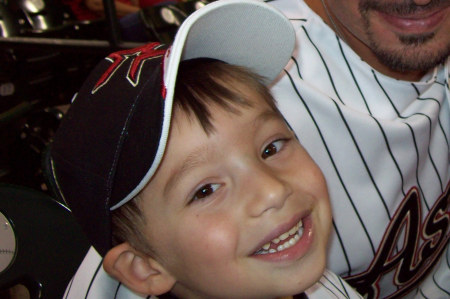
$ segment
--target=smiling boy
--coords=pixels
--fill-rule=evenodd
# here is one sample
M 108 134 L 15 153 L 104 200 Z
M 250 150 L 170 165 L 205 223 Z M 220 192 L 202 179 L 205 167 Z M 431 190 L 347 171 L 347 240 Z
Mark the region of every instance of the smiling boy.
M 51 152 L 56 176 L 61 192 L 97 250 L 104 257 L 103 265 L 107 273 L 127 287 L 123 294 L 118 284 L 111 283 L 105 288 L 97 287 L 95 295 L 80 288 L 75 280 L 67 292 L 68 297 L 111 298 L 107 292 L 113 290 L 115 298 L 133 298 L 138 295 L 160 295 L 168 293 L 179 298 L 276 298 L 305 293 L 312 298 L 335 295 L 340 298 L 358 298 L 357 294 L 341 280 L 329 272 L 325 272 L 327 242 L 331 224 L 331 215 L 326 184 L 319 168 L 299 143 L 279 112 L 266 86 L 276 78 L 290 57 L 294 43 L 292 27 L 279 12 L 259 1 L 221 1 L 209 5 L 195 13 L 182 25 L 172 47 L 168 50 L 156 43 L 111 54 L 91 74 L 77 96 L 57 133 Z
M 136 253 L 136 248 L 123 240 L 106 254 L 104 264 L 106 270 L 120 281 L 134 281 L 127 269 L 131 255 L 138 256 L 138 262 L 130 263 L 141 272 L 142 284 L 131 285 L 135 291 L 144 294 L 152 294 L 170 290 L 180 298 L 230 298 L 270 298 L 302 292 L 321 277 L 325 264 L 325 253 L 331 220 L 326 185 L 319 169 L 297 141 L 277 110 L 266 91 L 262 94 L 252 87 L 258 82 L 248 83 L 250 77 L 240 70 L 220 62 L 187 61 L 187 69 L 181 63 L 178 84 L 199 94 L 211 116 L 211 127 L 207 132 L 194 115 L 192 102 L 199 106 L 198 100 L 180 103 L 176 93 L 184 93 L 177 87 L 174 103 L 172 125 L 164 156 L 154 176 L 143 190 L 136 205 L 141 209 L 145 222 L 142 234 L 148 239 L 149 249 L 143 248 Z M 167 289 L 155 291 L 148 282 L 158 276 L 160 281 L 167 281 Z M 229 102 L 229 96 L 221 94 L 220 88 L 232 93 L 231 98 L 240 99 L 237 103 Z M 208 87 L 201 91 L 202 84 Z

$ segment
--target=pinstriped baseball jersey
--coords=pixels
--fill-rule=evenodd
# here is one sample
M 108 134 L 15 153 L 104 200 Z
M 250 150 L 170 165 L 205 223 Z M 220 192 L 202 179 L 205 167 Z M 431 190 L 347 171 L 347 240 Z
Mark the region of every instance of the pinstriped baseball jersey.
M 344 43 L 302 0 L 277 0 L 269 2 L 288 17 L 295 28 L 297 37 L 297 48 L 283 75 L 272 90 L 282 112 L 302 143 L 325 174 L 330 192 L 334 217 L 328 267 L 334 272 L 343 275 L 360 293 L 369 297 L 410 296 L 429 298 L 450 298 L 450 259 L 448 251 L 449 229 L 449 160 L 450 118 L 449 103 L 449 58 L 445 64 L 432 70 L 419 82 L 409 82 L 392 79 L 374 70 Z
M 145 297 L 139 296 L 132 292 L 126 287 L 106 274 L 102 267 L 102 257 L 96 252 L 94 248 L 91 248 L 85 258 L 73 279 L 67 287 L 64 299 L 78 299 L 82 298 L 89 299 L 139 299 L 143 298 L 152 299 L 158 299 L 158 297 L 152 296 Z M 305 292 L 308 299 L 322 299 L 326 298 L 347 299 L 363 298 L 358 294 L 343 280 L 332 272 L 326 270 L 319 281 Z M 298 295 L 293 297 L 298 299 L 306 297 Z

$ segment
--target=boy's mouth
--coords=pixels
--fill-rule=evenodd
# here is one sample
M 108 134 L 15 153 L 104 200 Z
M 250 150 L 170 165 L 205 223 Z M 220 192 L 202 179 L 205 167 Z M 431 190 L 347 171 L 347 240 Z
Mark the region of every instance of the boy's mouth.
M 303 234 L 303 223 L 301 219 L 299 222 L 290 229 L 262 246 L 259 250 L 254 253 L 254 255 L 262 255 L 272 253 L 280 252 L 289 248 L 296 244 L 299 241 Z

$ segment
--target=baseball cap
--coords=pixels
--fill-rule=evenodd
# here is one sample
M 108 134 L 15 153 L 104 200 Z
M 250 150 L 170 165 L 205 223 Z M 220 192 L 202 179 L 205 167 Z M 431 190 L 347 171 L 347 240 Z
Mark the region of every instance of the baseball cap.
M 170 47 L 157 43 L 149 43 L 137 48 L 112 53 L 97 65 L 79 90 L 55 135 L 51 148 L 51 160 L 54 178 L 60 195 L 68 205 L 97 251 L 103 256 L 111 247 L 111 211 L 120 207 L 138 194 L 152 178 L 163 157 L 171 123 L 172 105 L 179 63 L 184 60 L 203 57 L 216 59 L 231 64 L 243 66 L 266 78 L 267 85 L 276 78 L 287 63 L 294 49 L 295 35 L 290 22 L 278 11 L 264 2 L 253 0 L 220 0 L 209 4 L 191 14 L 181 25 Z

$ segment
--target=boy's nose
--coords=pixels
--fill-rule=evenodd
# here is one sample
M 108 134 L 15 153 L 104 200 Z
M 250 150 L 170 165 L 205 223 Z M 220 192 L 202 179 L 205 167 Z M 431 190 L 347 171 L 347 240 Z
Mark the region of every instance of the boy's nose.
M 252 173 L 251 173 L 243 186 L 244 193 L 249 198 L 246 202 L 246 207 L 248 210 L 248 214 L 253 217 L 258 217 L 269 211 L 282 208 L 287 198 L 293 192 L 289 184 L 281 178 L 276 171 L 264 165 L 260 165 L 252 168 Z

